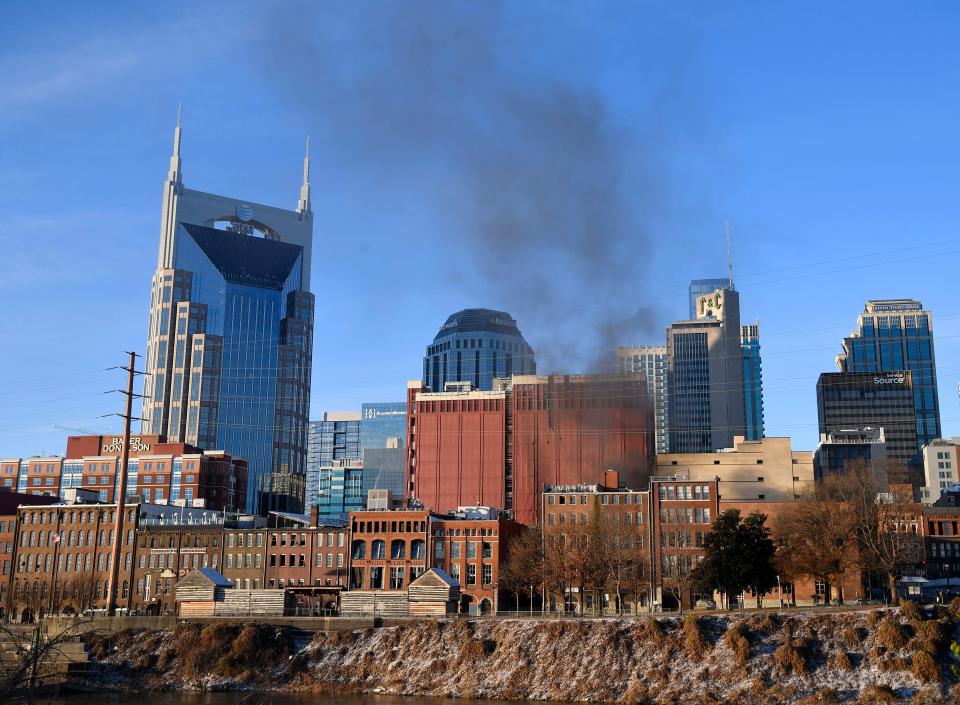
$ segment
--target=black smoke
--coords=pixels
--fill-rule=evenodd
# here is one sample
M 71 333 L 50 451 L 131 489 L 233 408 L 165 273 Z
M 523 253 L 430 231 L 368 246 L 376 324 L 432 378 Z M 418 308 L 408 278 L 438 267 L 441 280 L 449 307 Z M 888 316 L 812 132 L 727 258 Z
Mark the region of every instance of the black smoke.
M 536 60 L 536 46 L 520 45 L 530 34 L 518 29 L 514 10 L 525 4 L 506 5 L 485 0 L 469 3 L 418 1 L 281 5 L 263 17 L 260 61 L 280 96 L 306 115 L 312 130 L 329 132 L 349 159 L 403 189 L 409 183 L 427 184 L 424 207 L 439 216 L 442 234 L 434 249 L 442 252 L 450 286 L 462 286 L 473 295 L 476 305 L 510 310 L 537 351 L 541 372 L 611 369 L 616 344 L 663 340 L 652 309 L 643 299 L 655 238 L 670 235 L 659 229 L 676 203 L 665 158 L 677 111 L 674 94 L 648 97 L 626 126 L 615 121 L 596 75 L 571 78 Z M 589 56 L 592 46 L 573 43 L 568 52 Z M 543 12 L 540 36 L 549 35 L 550 12 Z

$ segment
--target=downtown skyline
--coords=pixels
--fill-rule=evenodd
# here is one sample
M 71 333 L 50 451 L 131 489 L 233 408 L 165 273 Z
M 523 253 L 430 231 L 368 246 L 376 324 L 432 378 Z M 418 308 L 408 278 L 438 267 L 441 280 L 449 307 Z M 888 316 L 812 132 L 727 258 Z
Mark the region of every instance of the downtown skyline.
M 0 454 L 11 456 L 63 452 L 67 432 L 54 426 L 114 432 L 115 424 L 98 416 L 118 410 L 119 401 L 101 393 L 120 384 L 105 368 L 121 362 L 123 349 L 142 350 L 159 220 L 161 190 L 178 100 L 184 100 L 184 180 L 202 189 L 293 209 L 304 137 L 309 133 L 314 143 L 314 289 L 317 301 L 311 419 L 327 410 L 358 409 L 364 401 L 400 401 L 408 379 L 419 377 L 423 349 L 450 312 L 479 306 L 510 311 L 539 357 L 561 347 L 570 328 L 557 335 L 552 314 L 539 317 L 530 301 L 470 276 L 456 277 L 459 259 L 445 233 L 455 221 L 443 207 L 436 162 L 444 153 L 428 151 L 422 164 L 401 154 L 405 174 L 364 159 L 310 112 L 277 95 L 253 40 L 247 66 L 229 70 L 237 48 L 221 47 L 200 54 L 179 38 L 175 60 L 196 74 L 166 83 L 132 41 L 119 39 L 83 44 L 31 63 L 29 50 L 11 41 L 5 62 L 12 70 L 0 124 L 15 138 L 4 146 L 0 169 L 0 238 L 9 252 L 1 271 L 4 331 L 17 339 L 1 352 Z M 769 51 L 772 62 L 747 90 L 735 77 L 753 65 L 749 51 L 724 48 L 711 35 L 720 30 L 751 36 L 740 13 L 708 14 L 684 32 L 685 46 L 697 47 L 688 70 L 700 76 L 679 100 L 686 122 L 670 132 L 660 158 L 669 187 L 673 207 L 644 221 L 654 232 L 638 240 L 653 263 L 634 269 L 639 275 L 610 289 L 646 312 L 644 325 L 614 340 L 614 345 L 662 344 L 665 326 L 685 316 L 688 280 L 725 274 L 724 220 L 732 224 L 735 278 L 744 322 L 760 320 L 767 436 L 793 436 L 795 448 L 813 449 L 817 439 L 815 379 L 829 372 L 867 299 L 911 297 L 933 312 L 944 437 L 959 433 L 960 328 L 944 276 L 959 246 L 950 167 L 960 149 L 948 125 L 958 106 L 952 97 L 915 124 L 907 106 L 889 107 L 885 92 L 856 61 L 837 69 L 836 83 L 820 88 L 797 76 L 798 63 L 770 37 L 754 38 L 750 49 Z M 611 66 L 628 43 L 621 32 L 608 48 L 597 47 L 573 83 L 597 91 L 612 122 L 648 130 L 652 119 L 628 94 L 633 81 L 655 94 L 664 75 L 643 80 L 645 61 L 676 58 L 662 42 L 629 55 L 628 67 L 594 80 L 589 71 Z M 954 57 L 937 56 L 937 42 L 917 43 L 909 64 L 925 77 L 914 83 L 908 70 L 885 69 L 894 89 L 922 92 L 923 102 L 934 101 L 955 82 Z M 572 9 L 553 37 L 538 36 L 527 18 L 511 19 L 504 33 L 527 33 L 553 58 L 563 42 L 581 38 Z M 100 78 L 85 85 L 82 65 L 96 56 L 113 68 L 118 84 Z M 874 41 L 861 47 L 877 63 L 884 38 L 898 29 L 878 15 Z M 529 77 L 547 71 L 529 53 L 505 55 L 523 60 L 516 71 Z M 648 166 L 630 141 L 622 143 L 626 167 Z M 761 14 L 751 29 L 782 27 L 791 18 Z M 827 54 L 845 52 L 839 35 L 824 37 Z M 115 31 L 142 19 L 120 13 L 109 26 Z M 157 16 L 159 31 L 192 23 Z M 856 95 L 856 110 L 841 99 L 839 85 Z M 216 74 L 226 78 L 212 93 L 203 89 Z M 252 12 L 232 21 L 250 32 Z M 95 22 L 65 12 L 61 22 Z M 580 324 L 592 314 L 589 306 L 572 317 Z M 324 304 L 338 313 L 320 322 Z M 49 32 L 67 32 L 66 24 L 54 23 Z M 626 185 L 639 188 L 644 179 L 631 177 Z M 567 372 L 589 371 L 582 361 Z

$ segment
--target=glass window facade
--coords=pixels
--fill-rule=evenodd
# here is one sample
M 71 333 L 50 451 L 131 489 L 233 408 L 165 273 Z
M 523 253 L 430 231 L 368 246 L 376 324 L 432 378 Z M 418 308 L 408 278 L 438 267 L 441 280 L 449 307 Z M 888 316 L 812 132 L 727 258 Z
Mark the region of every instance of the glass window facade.
M 762 375 L 762 367 L 760 351 L 759 329 L 758 324 L 741 326 L 741 344 L 744 386 L 744 403 L 746 439 L 752 441 L 762 440 L 764 436 L 764 421 Z
M 894 372 L 905 369 L 911 371 L 915 408 L 916 453 L 926 444 L 941 437 L 941 425 L 935 365 L 932 314 L 924 309 L 920 302 L 911 300 L 878 300 L 868 301 L 858 320 L 858 329 L 842 341 L 843 352 L 837 356 L 838 369 L 843 372 L 862 373 Z
M 475 389 L 492 391 L 494 378 L 536 374 L 535 352 L 525 341 L 515 321 L 509 313 L 485 309 L 466 309 L 450 316 L 427 348 L 423 361 L 423 384 L 432 391 L 443 392 L 448 382 L 469 382 Z
M 618 360 L 618 371 L 622 374 L 642 373 L 646 377 L 648 392 L 654 410 L 656 453 L 669 453 L 668 400 L 666 391 L 667 359 L 667 346 L 638 346 L 636 347 L 620 347 L 617 352 Z

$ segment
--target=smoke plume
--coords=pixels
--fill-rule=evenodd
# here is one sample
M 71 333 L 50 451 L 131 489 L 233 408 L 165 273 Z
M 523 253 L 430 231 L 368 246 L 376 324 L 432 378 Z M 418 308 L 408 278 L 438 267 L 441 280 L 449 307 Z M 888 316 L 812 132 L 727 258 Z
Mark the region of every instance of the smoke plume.
M 542 372 L 611 370 L 615 345 L 663 338 L 641 296 L 651 256 L 653 233 L 664 214 L 666 172 L 661 153 L 669 120 L 662 115 L 663 103 L 651 99 L 626 130 L 616 124 L 600 87 L 588 76 L 574 80 L 533 61 L 535 47 L 517 46 L 524 36 L 507 17 L 511 7 L 488 1 L 463 3 L 416 1 L 286 7 L 263 18 L 262 60 L 278 92 L 311 120 L 311 129 L 328 131 L 352 161 L 403 187 L 411 183 L 426 184 L 424 208 L 439 215 L 443 240 L 436 243 L 453 284 L 468 288 L 478 306 L 500 307 L 512 313 L 536 351 Z M 570 46 L 570 52 L 589 51 L 589 47 Z

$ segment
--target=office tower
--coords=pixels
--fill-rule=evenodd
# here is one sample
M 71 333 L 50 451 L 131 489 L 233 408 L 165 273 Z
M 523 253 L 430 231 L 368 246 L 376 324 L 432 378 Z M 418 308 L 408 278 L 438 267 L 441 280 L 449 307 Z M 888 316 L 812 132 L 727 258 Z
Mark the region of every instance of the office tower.
M 653 418 L 644 376 L 640 375 L 530 375 L 498 380 L 493 390 L 475 390 L 466 382 L 455 388 L 451 384 L 445 392 L 429 392 L 418 380 L 408 384 L 408 409 L 410 436 L 407 454 L 410 493 L 428 509 L 443 513 L 461 506 L 482 505 L 511 511 L 518 522 L 531 525 L 539 521 L 543 485 L 573 485 L 597 483 L 606 470 L 616 470 L 628 487 L 637 487 L 647 481 L 653 455 Z
M 905 370 L 911 371 L 915 403 L 916 452 L 920 451 L 924 445 L 940 437 L 941 430 L 935 362 L 932 317 L 931 312 L 923 309 L 921 302 L 909 299 L 867 300 L 864 310 L 858 318 L 858 329 L 842 341 L 843 352 L 835 358 L 840 372 L 889 373 Z
M 688 289 L 689 305 L 689 319 L 694 321 L 697 317 L 697 299 L 704 295 L 711 294 L 715 291 L 724 289 L 733 288 L 732 283 L 730 278 L 714 278 L 710 279 L 699 279 L 691 281 Z
M 145 371 L 146 376 L 142 432 L 206 449 L 219 449 L 249 462 L 247 495 L 248 509 L 257 511 L 265 480 L 272 472 L 301 474 L 305 471 L 311 372 L 314 297 L 309 288 L 312 235 L 308 154 L 305 160 L 299 203 L 293 211 L 184 188 L 182 179 L 180 149 L 181 131 L 179 120 L 164 194 L 158 263 L 153 279 Z
M 368 449 L 382 449 L 388 447 L 388 440 L 392 438 L 398 439 L 399 447 L 404 447 L 406 434 L 407 412 L 406 402 L 381 402 L 379 403 L 362 403 L 361 408 L 360 437 L 360 446 L 361 452 Z
M 855 372 L 823 373 L 818 379 L 817 395 L 819 431 L 822 437 L 841 432 L 868 427 L 882 429 L 887 449 L 887 470 L 897 479 L 907 479 L 907 465 L 916 452 L 916 432 L 915 389 L 911 371 L 898 371 L 889 373 Z
M 361 434 L 361 414 L 357 412 L 324 412 L 321 421 L 311 421 L 308 425 L 308 447 L 306 469 L 306 489 L 303 503 L 308 508 L 316 503 L 321 468 L 332 468 L 335 461 L 360 461 L 362 457 L 360 440 Z
M 758 322 L 741 326 L 741 350 L 743 367 L 745 428 L 747 440 L 756 441 L 763 439 L 764 435 L 764 425 L 762 371 Z
M 669 452 L 668 440 L 669 432 L 667 421 L 667 346 L 643 345 L 645 346 L 622 346 L 617 349 L 618 371 L 622 374 L 632 374 L 641 373 L 645 376 L 649 395 L 654 413 L 655 436 L 656 452 L 659 454 Z
M 732 289 L 720 289 L 700 297 L 697 301 L 696 319 L 674 323 L 667 330 L 667 426 L 669 430 L 668 444 L 671 453 L 705 452 L 732 447 L 734 437 L 746 435 L 744 405 L 744 385 L 738 293 Z
M 533 349 L 526 343 L 515 321 L 509 313 L 485 309 L 466 309 L 450 315 L 427 349 L 423 362 L 423 383 L 433 391 L 442 392 L 448 382 L 469 382 L 474 389 L 491 390 L 495 378 L 537 373 Z
M 350 459 L 338 459 L 321 465 L 309 468 L 307 474 L 307 499 L 304 511 L 309 514 L 315 506 L 319 517 L 328 518 L 346 518 L 350 511 L 362 510 L 366 508 L 366 496 L 363 486 L 363 465 L 361 461 Z

